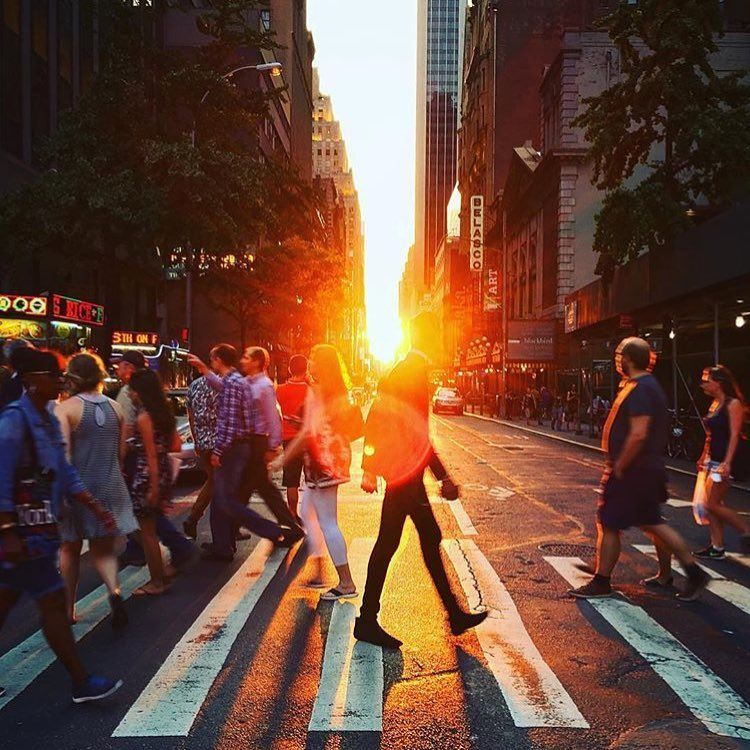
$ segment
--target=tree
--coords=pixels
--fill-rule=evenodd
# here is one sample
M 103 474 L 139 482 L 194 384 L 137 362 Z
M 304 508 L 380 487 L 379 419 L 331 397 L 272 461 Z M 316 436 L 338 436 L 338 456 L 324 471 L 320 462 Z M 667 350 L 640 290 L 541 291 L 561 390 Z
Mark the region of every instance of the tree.
M 653 249 L 673 239 L 690 226 L 690 216 L 702 210 L 717 211 L 750 187 L 750 87 L 744 81 L 746 71 L 720 75 L 712 68 L 711 56 L 718 51 L 717 38 L 721 36 L 723 25 L 720 0 L 638 0 L 637 4 L 621 4 L 614 13 L 602 21 L 620 54 L 620 80 L 596 97 L 583 100 L 588 107 L 572 124 L 584 128 L 594 166 L 594 183 L 606 193 L 597 221 L 593 250 L 600 255 L 596 271 L 609 281 L 616 267 L 636 257 L 646 248 Z
M 157 48 L 139 24 L 145 6 L 122 2 L 99 3 L 101 28 L 109 29 L 99 76 L 77 106 L 62 118 L 61 127 L 46 145 L 46 170 L 33 183 L 4 198 L 0 213 L 0 235 L 9 239 L 0 246 L 0 266 L 12 270 L 20 259 L 34 256 L 49 269 L 81 264 L 104 273 L 107 306 L 117 312 L 121 278 L 161 280 L 165 267 L 190 264 L 219 305 L 243 316 L 243 326 L 261 319 L 263 301 L 271 294 L 260 283 L 294 282 L 302 267 L 325 258 L 316 195 L 284 160 L 264 159 L 257 146 L 257 130 L 267 112 L 269 100 L 284 93 L 266 93 L 236 84 L 243 82 L 225 73 L 248 63 L 253 50 L 275 48 L 274 36 L 257 23 L 257 12 L 268 5 L 268 0 L 214 0 L 197 22 L 208 43 L 186 54 Z

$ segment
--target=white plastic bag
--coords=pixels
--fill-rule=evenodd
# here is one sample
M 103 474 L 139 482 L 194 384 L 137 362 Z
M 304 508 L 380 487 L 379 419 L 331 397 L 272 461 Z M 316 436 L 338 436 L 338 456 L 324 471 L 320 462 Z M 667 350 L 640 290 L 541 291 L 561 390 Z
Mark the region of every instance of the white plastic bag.
M 706 470 L 698 472 L 692 501 L 693 513 L 696 524 L 703 526 L 709 525 L 709 518 L 706 506 L 706 491 L 705 487 L 706 481 Z

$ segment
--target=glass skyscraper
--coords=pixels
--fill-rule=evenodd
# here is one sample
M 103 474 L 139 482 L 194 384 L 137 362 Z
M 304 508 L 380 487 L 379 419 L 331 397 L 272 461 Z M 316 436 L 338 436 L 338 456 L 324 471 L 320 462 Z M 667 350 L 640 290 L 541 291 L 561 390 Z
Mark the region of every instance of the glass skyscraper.
M 435 255 L 446 230 L 446 208 L 456 181 L 456 133 L 458 122 L 458 114 L 460 31 L 460 6 L 466 0 L 420 0 L 418 23 L 417 117 L 416 232 L 415 242 L 418 254 L 422 259 L 423 282 L 428 290 L 432 279 Z

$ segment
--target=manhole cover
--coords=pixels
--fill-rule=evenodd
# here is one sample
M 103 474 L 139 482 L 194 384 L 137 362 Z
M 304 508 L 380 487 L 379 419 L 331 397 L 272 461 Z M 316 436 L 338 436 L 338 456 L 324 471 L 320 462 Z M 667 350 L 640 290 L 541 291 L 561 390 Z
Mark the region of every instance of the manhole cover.
M 563 557 L 587 557 L 595 555 L 596 549 L 594 546 L 585 544 L 559 543 L 547 543 L 539 545 L 539 550 L 546 554 Z

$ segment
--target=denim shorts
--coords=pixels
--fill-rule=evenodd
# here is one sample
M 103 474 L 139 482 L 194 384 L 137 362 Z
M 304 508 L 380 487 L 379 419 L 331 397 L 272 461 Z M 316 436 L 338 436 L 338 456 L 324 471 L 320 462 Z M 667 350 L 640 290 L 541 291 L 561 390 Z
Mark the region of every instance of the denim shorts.
M 35 599 L 39 599 L 65 587 L 57 566 L 57 555 L 45 555 L 12 565 L 7 564 L 0 565 L 0 589 L 5 588 L 20 594 L 27 593 Z

